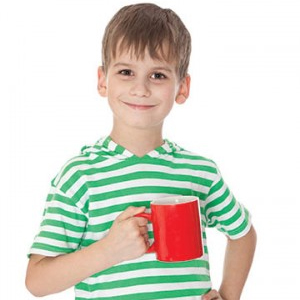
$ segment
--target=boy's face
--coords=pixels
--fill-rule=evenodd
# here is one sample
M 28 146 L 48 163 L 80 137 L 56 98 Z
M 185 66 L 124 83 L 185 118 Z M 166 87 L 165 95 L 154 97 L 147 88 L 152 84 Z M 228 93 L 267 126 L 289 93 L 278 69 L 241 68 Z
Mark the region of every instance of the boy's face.
M 109 104 L 114 116 L 114 125 L 120 128 L 128 127 L 142 129 L 161 129 L 164 120 L 171 110 L 175 101 L 180 104 L 184 103 L 189 94 L 189 86 L 190 80 L 189 76 L 180 81 L 177 74 L 175 63 L 171 63 L 161 60 L 153 60 L 147 51 L 144 57 L 138 59 L 128 51 L 124 51 L 121 55 L 117 53 L 116 58 L 112 59 L 105 75 L 100 67 L 98 73 L 98 87 L 100 95 L 108 98 Z

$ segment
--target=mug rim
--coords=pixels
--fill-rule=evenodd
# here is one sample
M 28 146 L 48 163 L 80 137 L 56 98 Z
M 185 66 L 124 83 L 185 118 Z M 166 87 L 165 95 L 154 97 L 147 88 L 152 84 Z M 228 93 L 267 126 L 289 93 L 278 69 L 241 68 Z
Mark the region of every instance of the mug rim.
M 197 196 L 193 196 L 175 195 L 174 196 L 170 196 L 156 199 L 151 202 L 151 205 L 177 205 L 184 204 L 196 201 L 200 200 L 199 199 Z

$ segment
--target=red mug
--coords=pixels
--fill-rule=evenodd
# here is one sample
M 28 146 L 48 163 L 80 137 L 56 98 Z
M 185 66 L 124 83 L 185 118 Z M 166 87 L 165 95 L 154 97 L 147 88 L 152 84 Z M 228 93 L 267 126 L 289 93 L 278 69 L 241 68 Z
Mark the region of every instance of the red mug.
M 155 252 L 158 260 L 166 262 L 173 262 L 186 261 L 198 258 L 203 255 L 203 250 L 201 224 L 200 218 L 199 199 L 193 196 L 172 196 L 169 197 L 158 199 L 151 202 L 151 213 L 142 213 L 135 215 L 138 217 L 143 217 L 152 222 L 153 228 L 154 241 L 146 253 Z

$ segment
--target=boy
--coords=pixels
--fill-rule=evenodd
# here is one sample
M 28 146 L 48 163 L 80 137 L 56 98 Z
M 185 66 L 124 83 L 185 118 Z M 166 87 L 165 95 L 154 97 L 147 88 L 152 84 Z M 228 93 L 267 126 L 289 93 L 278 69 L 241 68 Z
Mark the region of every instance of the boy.
M 237 202 L 225 184 L 214 162 L 191 153 L 162 138 L 163 123 L 174 103 L 183 104 L 189 96 L 190 78 L 187 72 L 190 54 L 191 42 L 189 33 L 180 19 L 173 11 L 161 8 L 153 4 L 139 4 L 123 7 L 108 24 L 103 40 L 102 54 L 103 64 L 98 71 L 98 90 L 100 95 L 107 98 L 113 114 L 113 126 L 110 136 L 100 139 L 94 146 L 83 149 L 82 154 L 70 160 L 52 182 L 40 231 L 32 245 L 26 280 L 27 287 L 37 297 L 61 291 L 75 285 L 76 299 L 128 299 L 132 300 L 149 299 L 221 299 L 232 300 L 239 299 L 252 261 L 255 245 L 255 235 L 247 210 Z M 200 200 L 205 254 L 200 259 L 176 263 L 158 262 L 153 254 L 145 254 L 153 236 L 150 226 L 149 233 L 146 219 L 134 216 L 150 207 L 151 201 L 169 195 L 196 195 Z M 224 277 L 220 290 L 211 290 L 205 230 L 207 226 L 217 228 L 229 237 L 225 260 Z

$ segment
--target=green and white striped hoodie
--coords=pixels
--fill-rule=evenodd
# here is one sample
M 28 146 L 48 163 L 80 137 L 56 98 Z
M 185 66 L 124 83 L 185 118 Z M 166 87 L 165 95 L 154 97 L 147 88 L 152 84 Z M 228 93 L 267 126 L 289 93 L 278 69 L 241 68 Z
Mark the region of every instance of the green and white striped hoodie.
M 137 259 L 124 262 L 90 277 L 79 283 L 75 287 L 76 300 L 92 299 L 110 300 L 195 299 L 200 299 L 211 287 L 209 269 L 208 250 L 206 242 L 205 227 L 215 227 L 232 239 L 244 236 L 250 229 L 250 217 L 248 212 L 234 197 L 224 182 L 216 165 L 213 161 L 192 153 L 167 140 L 159 147 L 142 157 L 138 157 L 114 142 L 110 137 L 104 137 L 91 147 L 84 147 L 81 154 L 67 162 L 52 182 L 39 232 L 30 250 L 30 254 L 53 256 L 70 253 L 88 246 L 104 237 L 108 232 L 115 218 L 129 206 L 145 206 L 149 209 L 151 200 L 172 195 L 194 195 L 200 199 L 202 229 L 205 254 L 200 259 L 176 263 L 166 263 L 157 261 L 155 254 L 146 254 Z M 153 238 L 152 227 L 149 223 L 149 237 Z

